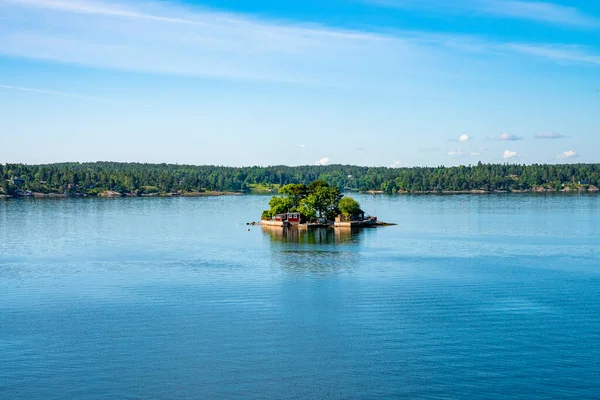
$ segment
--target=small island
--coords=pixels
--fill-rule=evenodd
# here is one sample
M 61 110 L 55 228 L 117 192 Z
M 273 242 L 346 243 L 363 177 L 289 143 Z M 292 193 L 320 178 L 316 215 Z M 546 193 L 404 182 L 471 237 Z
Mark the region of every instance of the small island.
M 282 227 L 333 227 L 340 228 L 371 227 L 389 225 L 393 224 L 379 222 L 375 216 L 366 216 L 360 205 L 355 199 L 343 195 L 338 187 L 330 186 L 325 180 L 316 180 L 308 185 L 302 184 L 290 184 L 280 187 L 279 196 L 273 196 L 269 202 L 270 208 L 262 212 L 261 223 L 251 223 L 265 226 Z

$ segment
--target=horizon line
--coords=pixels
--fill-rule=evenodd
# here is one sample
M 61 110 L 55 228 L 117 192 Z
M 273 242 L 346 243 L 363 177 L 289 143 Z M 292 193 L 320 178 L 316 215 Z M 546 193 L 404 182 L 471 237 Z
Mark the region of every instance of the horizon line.
M 61 161 L 45 163 L 0 162 L 0 166 L 14 165 L 33 166 L 46 166 L 72 164 L 115 164 L 148 165 L 156 165 L 200 167 L 231 168 L 235 169 L 252 168 L 275 168 L 279 167 L 292 168 L 312 167 L 325 169 L 333 167 L 348 167 L 367 168 L 397 170 L 424 168 L 451 168 L 470 167 L 485 166 L 506 166 L 532 166 L 573 165 L 600 165 L 600 161 L 594 162 L 565 162 L 543 163 L 523 163 L 495 162 L 479 162 L 472 164 L 444 165 L 416 165 L 412 166 L 404 165 L 396 167 L 386 166 L 379 166 L 352 164 L 326 164 L 328 165 L 312 164 L 286 165 L 287 164 L 262 165 L 244 165 L 240 166 L 209 164 L 200 164 L 161 162 L 125 161 L 105 161 L 98 160 L 94 161 Z

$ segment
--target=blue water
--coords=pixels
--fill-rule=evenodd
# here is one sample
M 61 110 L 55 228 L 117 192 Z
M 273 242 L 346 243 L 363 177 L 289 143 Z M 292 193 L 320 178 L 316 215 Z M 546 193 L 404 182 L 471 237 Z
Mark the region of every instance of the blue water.
M 269 198 L 258 196 L 202 198 L 52 199 L 0 201 L 0 399 L 207 399 L 226 398 L 273 399 L 454 398 L 493 399 L 600 398 L 600 195 L 459 195 L 455 196 L 358 196 L 365 210 L 399 226 L 351 232 L 318 231 L 308 234 L 274 232 L 244 225 L 258 217 Z

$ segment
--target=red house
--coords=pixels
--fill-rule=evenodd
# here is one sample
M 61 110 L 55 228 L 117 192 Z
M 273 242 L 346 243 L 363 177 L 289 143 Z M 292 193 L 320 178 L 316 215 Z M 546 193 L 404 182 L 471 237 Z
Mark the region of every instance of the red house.
M 307 222 L 305 216 L 301 213 L 297 212 L 293 212 L 291 213 L 284 213 L 275 215 L 273 218 L 274 221 L 280 221 L 286 223 L 290 225 L 295 225 Z

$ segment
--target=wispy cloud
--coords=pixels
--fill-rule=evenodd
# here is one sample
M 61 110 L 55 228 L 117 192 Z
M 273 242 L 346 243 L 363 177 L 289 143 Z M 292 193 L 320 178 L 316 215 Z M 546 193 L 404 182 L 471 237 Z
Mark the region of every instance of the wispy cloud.
M 537 139 L 555 139 L 568 138 L 568 136 L 562 134 L 549 132 L 543 132 L 541 133 L 537 133 L 533 136 Z
M 469 151 L 459 148 L 448 151 L 447 155 L 455 157 L 476 156 L 480 156 L 481 154 L 480 152 L 476 151 Z
M 106 100 L 96 97 L 89 96 L 70 93 L 59 91 L 48 90 L 25 87 L 14 86 L 1 84 L 0 85 L 0 89 L 36 93 L 47 95 L 51 95 L 68 97 L 87 100 L 100 101 Z
M 202 21 L 195 21 L 183 18 L 176 18 L 154 15 L 123 8 L 117 4 L 90 1 L 72 0 L 4 0 L 8 3 L 13 3 L 28 6 L 58 10 L 72 13 L 89 14 L 95 14 L 114 17 L 141 19 L 146 19 L 155 21 L 180 24 L 203 25 Z
M 449 150 L 447 154 L 450 156 L 457 157 L 465 156 L 467 153 L 463 151 L 463 150 L 459 148 L 460 149 L 455 149 Z
M 558 154 L 560 155 L 557 155 L 557 158 L 562 160 L 572 158 L 578 157 L 578 155 L 575 151 L 571 150 Z
M 503 157 L 505 160 L 514 158 L 518 156 L 518 153 L 514 151 L 506 150 L 505 150 L 503 154 Z
M 374 58 L 383 62 L 389 72 L 419 58 L 418 47 L 407 40 L 373 33 L 285 23 L 253 18 L 239 14 L 209 11 L 198 8 L 189 8 L 166 2 L 136 2 L 129 0 L 121 2 L 93 0 L 7 0 L 0 3 L 0 14 L 10 15 L 10 23 L 0 24 L 0 54 L 57 61 L 88 66 L 154 73 L 307 83 L 312 83 L 317 74 L 321 83 L 335 84 L 340 71 L 351 76 L 363 75 L 373 67 L 368 60 Z
M 513 43 L 502 46 L 508 50 L 544 58 L 563 63 L 581 63 L 595 65 L 600 65 L 600 55 L 592 51 L 588 47 L 577 45 L 543 44 Z
M 511 134 L 507 133 L 503 133 L 498 136 L 497 140 L 502 141 L 516 141 L 523 140 L 523 137 L 521 137 Z
M 470 2 L 477 11 L 500 17 L 504 17 L 544 22 L 561 25 L 568 25 L 586 27 L 598 25 L 598 21 L 594 18 L 585 14 L 576 8 L 547 2 L 537 1 L 497 0 L 475 0 Z
M 456 1 L 438 0 L 423 1 L 417 0 L 363 0 L 368 3 L 384 7 L 422 10 L 436 14 L 447 14 L 471 16 L 485 16 L 497 18 L 519 19 L 558 25 L 585 27 L 591 27 L 599 25 L 597 19 L 584 13 L 575 7 L 566 6 L 549 2 L 537 1 L 507 0 L 460 0 Z
M 0 55 L 38 59 L 94 67 L 149 73 L 340 86 L 355 85 L 367 76 L 372 80 L 380 79 L 400 85 L 413 83 L 415 74 L 423 78 L 423 82 L 438 71 L 437 64 L 459 57 L 459 52 L 509 54 L 600 65 L 600 56 L 580 47 L 539 45 L 523 43 L 500 43 L 474 37 L 401 31 L 378 33 L 278 21 L 232 13 L 217 12 L 195 7 L 186 7 L 174 2 L 120 0 L 5 0 L 0 3 L 0 14 L 7 17 L 0 26 Z

